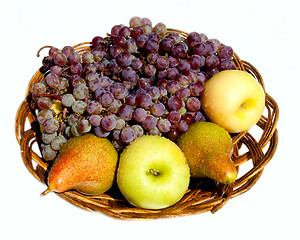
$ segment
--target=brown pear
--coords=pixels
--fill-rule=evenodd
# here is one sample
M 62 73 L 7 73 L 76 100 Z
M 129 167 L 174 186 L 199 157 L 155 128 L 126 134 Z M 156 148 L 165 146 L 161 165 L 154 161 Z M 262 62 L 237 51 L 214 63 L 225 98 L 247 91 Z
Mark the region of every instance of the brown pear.
M 191 177 L 208 177 L 224 184 L 232 184 L 235 180 L 237 176 L 236 168 L 231 158 L 233 146 L 231 136 L 223 127 L 211 122 L 196 122 L 189 127 L 188 131 L 181 135 L 177 143 L 178 145 L 184 153 L 191 171 Z
M 41 194 L 44 195 L 52 191 L 61 193 L 62 192 L 73 189 L 88 195 L 97 195 L 105 192 L 110 189 L 115 179 L 116 168 L 117 164 L 118 156 L 117 152 L 109 140 L 105 138 L 100 138 L 90 133 L 82 136 L 70 138 L 63 146 L 59 153 L 59 154 L 50 170 L 48 178 L 48 189 Z

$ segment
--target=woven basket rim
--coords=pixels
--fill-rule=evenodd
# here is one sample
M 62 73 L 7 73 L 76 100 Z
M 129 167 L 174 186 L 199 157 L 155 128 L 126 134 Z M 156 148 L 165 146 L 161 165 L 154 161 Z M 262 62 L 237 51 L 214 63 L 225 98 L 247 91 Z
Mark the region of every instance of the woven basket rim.
M 73 190 L 62 193 L 55 193 L 59 196 L 74 205 L 89 211 L 97 211 L 118 219 L 151 219 L 199 214 L 208 211 L 215 212 L 221 208 L 230 199 L 239 196 L 252 188 L 259 179 L 265 167 L 272 158 L 275 153 L 278 142 L 278 132 L 276 127 L 278 121 L 279 109 L 276 102 L 266 91 L 262 77 L 259 72 L 253 65 L 246 61 L 241 60 L 235 52 L 233 60 L 237 69 L 250 73 L 262 86 L 266 95 L 266 105 L 265 103 L 266 116 L 262 115 L 259 121 L 256 125 L 261 129 L 261 134 L 257 139 L 251 134 L 251 130 L 241 133 L 232 135 L 234 146 L 233 160 L 237 168 L 248 161 L 252 161 L 253 167 L 243 175 L 239 176 L 231 188 L 217 184 L 212 184 L 211 180 L 205 179 L 199 180 L 191 179 L 191 181 L 195 181 L 182 199 L 177 203 L 169 208 L 157 210 L 140 209 L 131 205 L 118 195 L 112 196 L 113 191 L 117 191 L 114 187 L 106 193 L 96 196 L 88 196 Z M 36 123 L 35 113 L 30 109 L 27 98 L 34 83 L 43 81 L 43 75 L 38 69 L 28 84 L 24 101 L 20 105 L 16 115 L 15 132 L 16 138 L 20 146 L 22 159 L 29 172 L 42 183 L 46 184 L 47 173 L 49 169 L 49 163 L 44 161 L 36 151 L 32 148 L 37 143 L 36 132 L 33 130 Z M 73 46 L 76 51 L 80 53 L 90 50 L 91 42 L 83 42 Z M 188 33 L 174 29 L 168 29 L 169 32 L 178 32 L 183 38 L 187 37 Z M 248 151 L 239 155 L 239 150 L 242 145 L 246 147 Z M 26 129 L 26 123 L 28 120 L 30 124 L 30 128 Z M 205 184 L 212 185 L 211 188 L 203 187 Z M 44 47 L 38 51 L 38 54 Z

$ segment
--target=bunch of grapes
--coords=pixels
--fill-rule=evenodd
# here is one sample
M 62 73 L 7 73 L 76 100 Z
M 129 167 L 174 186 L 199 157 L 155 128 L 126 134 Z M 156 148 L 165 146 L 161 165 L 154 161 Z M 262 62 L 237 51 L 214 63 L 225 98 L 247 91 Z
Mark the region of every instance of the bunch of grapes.
M 186 132 L 189 126 L 196 121 L 207 121 L 201 110 L 201 103 L 200 98 L 203 91 L 203 84 L 217 72 L 228 69 L 236 69 L 232 61 L 233 53 L 232 48 L 221 43 L 216 39 L 210 39 L 203 33 L 192 32 L 185 39 L 175 32 L 169 32 L 164 23 L 158 23 L 153 27 L 151 21 L 147 18 L 132 17 L 129 22 L 129 26 L 121 25 L 112 26 L 111 33 L 104 37 L 97 36 L 92 39 L 90 50 L 80 54 L 75 51 L 73 47 L 66 46 L 60 50 L 54 47 L 50 48 L 49 55 L 43 59 L 42 70 L 45 76 L 43 82 L 34 84 L 32 88 L 32 96 L 31 107 L 37 110 L 37 119 L 41 127 L 42 153 L 45 160 L 53 160 L 62 146 L 70 137 L 79 136 L 88 132 L 92 132 L 99 137 L 109 138 L 116 149 L 120 150 L 136 138 L 146 134 L 164 136 L 172 140 L 177 140 L 182 133 Z M 62 108 L 55 111 L 54 105 Z

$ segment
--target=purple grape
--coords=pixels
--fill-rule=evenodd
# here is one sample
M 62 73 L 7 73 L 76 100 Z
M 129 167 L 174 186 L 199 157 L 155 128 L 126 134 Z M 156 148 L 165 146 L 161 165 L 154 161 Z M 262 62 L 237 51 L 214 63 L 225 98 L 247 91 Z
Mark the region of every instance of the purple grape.
M 191 56 L 190 59 L 189 58 L 191 68 L 197 70 L 205 65 L 205 58 L 204 56 L 200 56 L 195 54 Z
M 201 37 L 199 33 L 195 32 L 191 32 L 187 37 L 187 44 L 192 47 L 194 47 L 196 43 L 201 43 Z
M 193 83 L 189 86 L 190 92 L 192 96 L 200 96 L 202 93 L 204 89 L 203 84 L 200 82 L 195 82 Z
M 180 133 L 185 133 L 188 129 L 189 125 L 185 122 L 187 121 L 182 120 L 177 123 L 176 124 L 176 130 Z
M 137 82 L 138 76 L 136 72 L 137 71 L 134 71 L 131 67 L 127 67 L 123 69 L 121 73 L 122 77 L 125 81 L 136 82 Z
M 124 26 L 119 30 L 119 34 L 120 36 L 129 37 L 131 35 L 131 31 L 129 27 L 125 26 Z
M 213 41 L 209 40 L 203 43 L 205 46 L 205 55 L 208 56 L 214 54 L 216 51 L 217 50 L 215 45 Z
M 59 49 L 55 47 L 51 47 L 49 50 L 49 55 L 51 58 L 55 58 L 54 57 L 58 52 L 59 54 Z
M 127 96 L 125 96 L 127 92 L 126 91 L 125 87 L 122 83 L 118 82 L 113 83 L 110 87 L 110 92 L 113 94 L 114 98 L 118 99 L 122 99 Z
M 125 102 L 126 104 L 132 106 L 136 106 L 137 105 L 136 102 L 136 95 L 134 94 L 130 94 L 126 97 Z
M 61 67 L 66 65 L 67 64 L 67 60 L 66 56 L 62 53 L 58 52 L 59 53 L 56 53 L 53 59 L 54 63 L 59 66 L 61 66 Z
M 156 65 L 157 69 L 161 71 L 162 70 L 166 70 L 169 66 L 170 63 L 169 62 L 168 58 L 164 57 L 158 57 L 157 62 L 156 60 Z
M 143 65 L 142 61 L 138 58 L 134 58 L 131 63 L 132 68 L 136 70 L 140 69 Z
M 72 64 L 70 65 L 70 69 L 71 73 L 76 75 L 81 73 L 83 69 L 83 67 L 81 63 L 74 63 L 76 64 Z
M 130 38 L 126 40 L 124 44 L 124 47 L 127 52 L 132 53 L 136 52 L 138 48 L 135 40 L 131 38 Z
M 94 48 L 98 48 L 105 44 L 105 40 L 100 36 L 95 36 L 92 40 L 92 47 Z
M 171 94 L 175 94 L 180 87 L 180 85 L 178 81 L 172 80 L 168 82 L 166 86 L 166 90 Z
M 183 100 L 189 97 L 190 95 L 190 90 L 187 88 L 184 87 L 179 89 L 176 91 L 176 96 Z
M 94 55 L 90 52 L 84 52 L 82 55 L 82 59 L 83 63 L 88 64 L 94 63 Z
M 136 101 L 137 105 L 139 105 L 141 107 L 146 107 L 150 106 L 152 102 L 152 98 L 151 95 L 145 92 L 146 93 L 142 93 L 138 95 L 137 94 Z
M 45 84 L 41 83 L 35 83 L 32 88 L 32 92 L 35 96 L 39 96 L 45 93 L 46 92 L 46 88 Z
M 51 134 L 55 132 L 59 129 L 59 124 L 57 120 L 55 119 L 48 119 L 50 120 L 46 120 L 43 125 L 43 126 L 45 133 Z
M 124 47 L 124 46 L 126 39 L 124 36 L 117 36 L 117 37 L 113 39 L 113 45 L 118 45 L 122 47 Z
M 144 48 L 148 40 L 148 37 L 145 35 L 141 35 L 137 37 L 136 40 L 137 46 L 140 48 Z
M 179 61 L 175 58 L 171 56 L 168 57 L 169 62 L 169 66 L 170 68 L 174 68 L 178 65 Z
M 177 68 L 179 71 L 180 72 L 184 74 L 190 70 L 191 69 L 191 65 L 190 64 L 187 60 L 183 59 L 182 59 L 177 66 Z
M 216 68 L 210 68 L 206 69 L 206 74 L 210 77 L 211 77 L 217 73 L 219 72 L 219 71 L 218 67 L 214 67 Z
M 202 43 L 197 43 L 194 47 L 193 51 L 194 53 L 195 54 L 196 54 L 200 56 L 204 56 L 206 53 L 206 46 Z
M 49 97 L 39 97 L 37 101 L 37 104 L 40 109 L 50 109 L 52 105 L 52 99 Z
M 159 43 L 155 42 L 157 41 L 152 40 L 148 40 L 146 44 L 145 43 L 145 48 L 148 53 L 153 53 L 158 51 L 159 47 Z
M 229 69 L 233 70 L 237 68 L 236 67 L 235 64 L 230 60 L 225 59 L 221 60 L 221 61 L 218 67 L 218 68 L 220 71 L 225 70 L 231 70 Z
M 136 39 L 141 35 L 144 33 L 143 30 L 143 28 L 141 27 L 136 27 L 132 29 L 131 32 L 132 37 Z
M 109 52 L 112 57 L 115 58 L 122 52 L 125 50 L 121 47 L 123 46 L 118 45 L 114 45 L 110 48 L 110 52 Z
M 45 78 L 45 82 L 48 83 L 46 84 L 52 88 L 58 88 L 60 84 L 59 77 L 58 75 L 52 73 L 48 74 Z
M 165 110 L 165 105 L 161 103 L 156 103 L 152 105 L 150 111 L 151 109 L 151 113 L 156 117 L 159 117 L 163 115 L 164 114 L 166 109 Z
M 209 68 L 214 68 L 218 66 L 220 62 L 219 58 L 215 55 L 211 55 L 207 56 L 205 63 L 206 67 Z
M 177 128 L 172 129 L 172 127 L 168 133 L 167 132 L 167 137 L 171 140 L 175 141 L 176 140 L 179 138 L 180 134 L 176 129 Z
M 179 42 L 179 43 L 174 44 L 171 50 L 171 55 L 175 58 L 184 58 L 186 55 L 188 48 L 187 44 L 183 42 Z
M 189 77 L 185 75 L 180 75 L 177 80 L 180 86 L 180 87 L 184 87 L 185 88 L 189 86 L 191 82 Z
M 100 126 L 101 119 L 100 115 L 92 115 L 89 117 L 89 121 L 91 125 L 96 126 Z
M 183 106 L 182 102 L 179 97 L 175 96 L 172 96 L 172 97 L 168 99 L 167 104 L 169 108 L 170 109 L 175 111 L 179 110 Z
M 191 97 L 187 99 L 186 104 L 186 108 L 190 111 L 195 112 L 199 110 L 201 106 L 201 103 L 199 99 L 195 97 Z
M 157 124 L 157 128 L 160 129 L 158 130 L 164 133 L 169 132 L 171 128 L 171 122 L 170 124 L 169 120 L 165 119 L 160 119 Z
M 105 89 L 109 87 L 113 82 L 110 78 L 106 76 L 103 76 L 99 78 L 100 86 Z
M 159 88 L 165 89 L 169 81 L 165 79 L 161 79 L 157 82 L 156 86 Z
M 98 100 L 102 105 L 104 107 L 109 107 L 113 101 L 114 99 L 114 97 L 112 93 L 108 91 L 104 91 L 99 97 Z
M 153 85 L 153 79 L 149 78 L 142 78 L 138 80 L 137 85 L 139 89 L 147 89 L 151 86 Z
M 225 46 L 221 46 L 219 50 L 218 55 L 220 59 L 226 59 L 228 60 L 232 58 L 234 54 L 233 49 L 229 46 L 223 45 Z
M 135 137 L 135 135 L 133 129 L 129 127 L 125 127 L 127 128 L 122 129 L 120 133 L 120 138 L 123 142 L 128 143 L 133 141 Z
M 148 18 L 143 18 L 141 19 L 142 23 L 142 27 L 143 26 L 147 25 L 152 26 L 152 21 Z
M 91 100 L 93 101 L 88 102 L 87 107 L 87 109 L 86 109 L 89 114 L 92 115 L 99 115 L 101 113 L 102 109 L 102 108 L 101 104 L 97 101 L 95 100 Z
M 60 76 L 62 73 L 62 68 L 60 66 L 54 65 L 55 66 L 51 66 L 50 69 L 50 73 L 55 74 L 58 76 Z
M 111 131 L 107 131 L 103 130 L 100 126 L 96 126 L 98 127 L 95 127 L 94 131 L 96 136 L 97 136 L 101 138 L 105 138 L 109 136 L 110 132 Z
M 173 38 L 169 37 L 166 37 L 162 39 L 160 46 L 162 49 L 168 52 L 170 52 L 172 48 L 175 43 L 175 40 Z
M 153 65 L 149 64 L 148 63 L 144 69 L 144 73 L 149 77 L 154 76 L 156 72 L 156 67 Z
M 115 36 L 119 36 L 119 33 L 120 29 L 124 26 L 120 24 L 121 25 L 117 25 L 113 26 L 111 30 L 111 34 Z
M 171 111 L 167 116 L 167 118 L 170 122 L 174 124 L 179 122 L 181 118 L 181 114 L 177 111 Z
M 110 71 L 114 74 L 120 73 L 122 70 L 122 69 L 118 64 L 116 60 L 117 59 L 113 59 L 109 62 L 109 66 L 108 66 Z M 121 53 L 118 55 L 119 56 Z
M 121 52 L 121 53 L 117 55 L 116 59 L 117 63 L 120 67 L 126 67 L 130 65 L 133 58 L 131 54 L 127 52 Z
M 176 80 L 178 77 L 179 76 L 179 72 L 177 68 L 168 68 L 167 71 L 167 78 L 171 80 Z
M 185 114 L 182 118 L 182 120 L 183 120 L 189 125 L 190 125 L 195 122 L 195 117 L 190 113 Z
M 146 119 L 147 113 L 145 110 L 146 109 L 140 108 L 136 108 L 134 111 L 132 116 L 134 120 L 138 122 L 142 122 Z
M 126 121 L 130 121 L 132 118 L 133 112 L 134 110 L 132 106 L 124 104 L 124 105 L 121 106 L 119 110 L 119 116 L 121 117 Z
M 81 62 L 81 55 L 76 52 L 72 52 L 74 53 L 71 53 L 68 59 L 71 65 L 73 65 L 77 64 Z
M 102 129 L 106 131 L 110 131 L 114 129 L 116 126 L 116 116 L 114 115 L 108 115 L 110 116 L 106 116 L 102 118 L 100 125 Z
M 157 123 L 157 119 L 153 116 L 152 115 L 148 115 L 144 121 L 142 123 L 143 128 L 146 130 L 151 130 L 155 128 Z
M 160 96 L 160 91 L 158 87 L 154 86 L 150 86 L 150 87 L 146 89 L 147 93 L 151 95 L 152 99 L 155 100 L 159 98 Z

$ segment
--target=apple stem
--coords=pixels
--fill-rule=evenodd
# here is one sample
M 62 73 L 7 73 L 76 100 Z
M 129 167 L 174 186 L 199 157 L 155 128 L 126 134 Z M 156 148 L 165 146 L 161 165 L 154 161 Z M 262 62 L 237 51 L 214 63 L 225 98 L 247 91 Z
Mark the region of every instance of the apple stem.
M 158 176 L 159 174 L 159 172 L 158 172 L 151 168 L 150 170 L 149 168 L 149 172 L 155 176 Z

